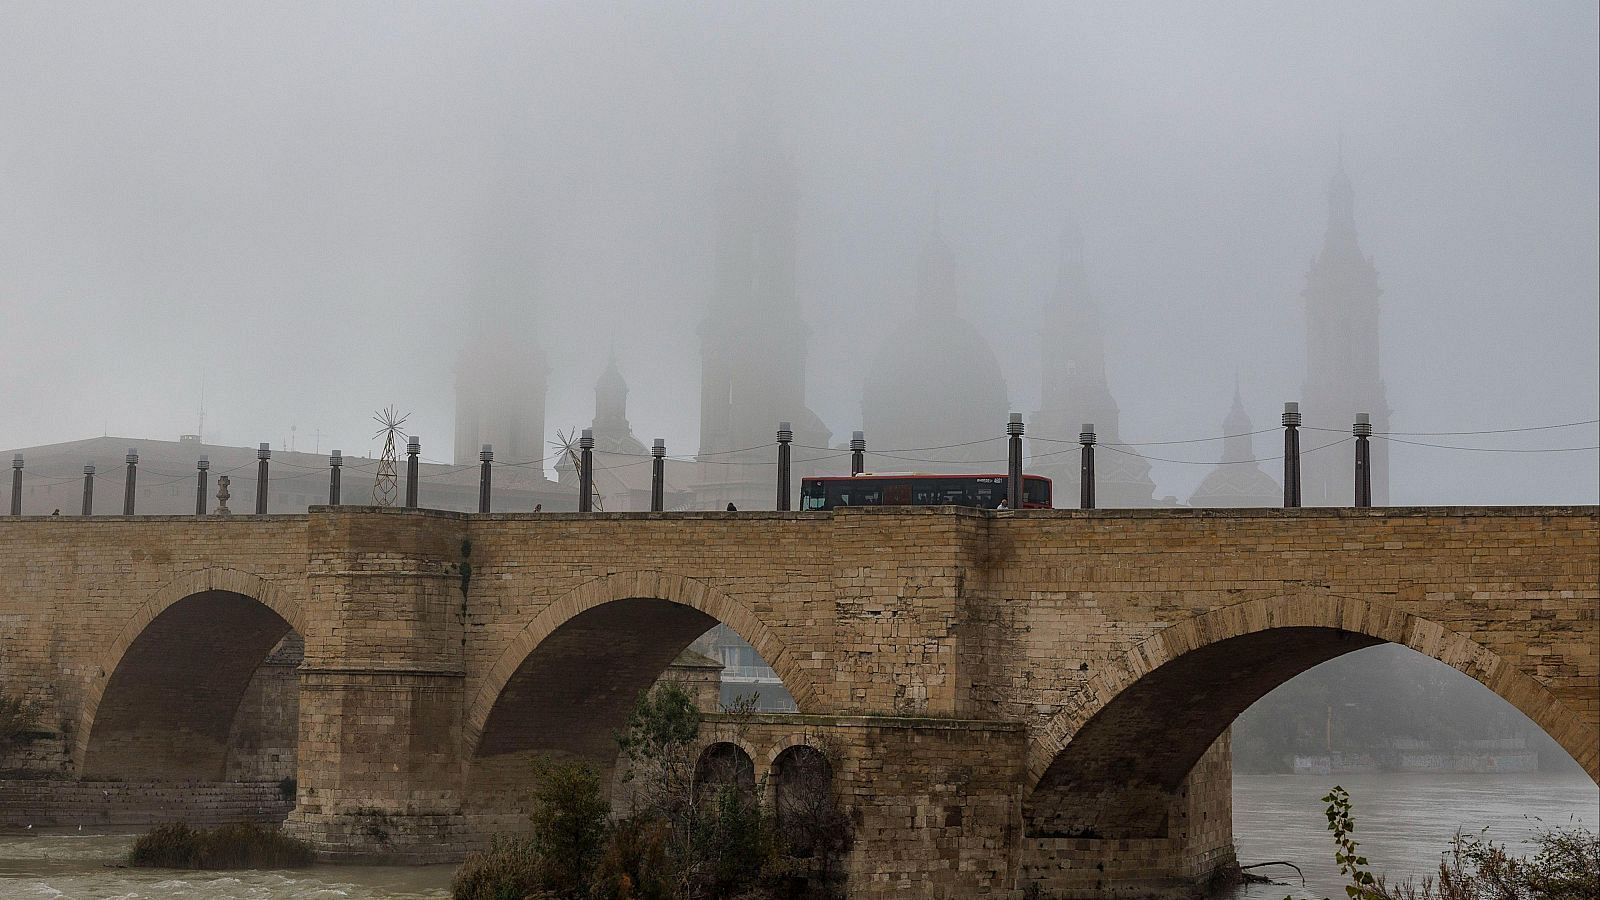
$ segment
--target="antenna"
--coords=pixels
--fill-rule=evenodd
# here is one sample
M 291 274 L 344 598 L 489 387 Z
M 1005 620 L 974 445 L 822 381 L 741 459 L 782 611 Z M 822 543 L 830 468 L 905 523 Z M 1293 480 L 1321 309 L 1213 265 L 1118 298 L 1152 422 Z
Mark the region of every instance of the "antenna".
M 374 437 L 384 437 L 385 441 L 379 464 L 372 495 L 375 505 L 382 507 L 392 506 L 398 491 L 397 478 L 397 453 L 394 441 L 410 414 L 400 415 L 394 406 L 390 406 L 374 414 L 373 419 L 381 425 L 380 429 L 374 433 Z

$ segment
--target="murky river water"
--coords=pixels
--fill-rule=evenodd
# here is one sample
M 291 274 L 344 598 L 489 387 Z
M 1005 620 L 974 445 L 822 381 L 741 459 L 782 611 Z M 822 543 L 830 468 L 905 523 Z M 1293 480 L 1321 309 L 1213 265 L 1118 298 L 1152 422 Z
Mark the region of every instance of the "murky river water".
M 1242 865 L 1281 859 L 1292 861 L 1304 871 L 1308 885 L 1302 889 L 1290 868 L 1272 867 L 1253 871 L 1293 885 L 1254 885 L 1238 893 L 1249 900 L 1280 900 L 1286 895 L 1342 898 L 1344 884 L 1332 859 L 1333 847 L 1320 799 L 1336 783 L 1351 793 L 1356 838 L 1373 869 L 1391 879 L 1435 874 L 1441 854 L 1457 831 L 1474 834 L 1487 827 L 1485 836 L 1522 854 L 1530 848 L 1521 843 L 1543 827 L 1580 823 L 1594 831 L 1600 822 L 1600 789 L 1584 775 L 1404 775 L 1375 773 L 1332 776 L 1234 776 L 1234 834 Z
M 1487 826 L 1489 837 L 1516 845 L 1541 825 L 1561 825 L 1577 819 L 1593 830 L 1600 819 L 1600 790 L 1584 776 L 1432 776 L 1367 774 L 1329 777 L 1235 776 L 1234 827 L 1242 863 L 1289 859 L 1304 869 L 1309 883 L 1303 890 L 1288 869 L 1258 870 L 1295 883 L 1252 886 L 1238 893 L 1239 900 L 1280 900 L 1287 892 L 1299 897 L 1343 897 L 1319 798 L 1336 782 L 1353 794 L 1358 839 L 1375 868 L 1393 875 L 1428 875 L 1435 867 L 1440 853 L 1457 830 L 1475 831 Z M 305 900 L 447 897 L 451 866 L 413 868 L 322 866 L 303 871 L 208 873 L 113 868 L 131 845 L 131 835 L 61 832 L 0 832 L 0 897 L 136 900 L 147 898 L 191 898 L 209 900 Z

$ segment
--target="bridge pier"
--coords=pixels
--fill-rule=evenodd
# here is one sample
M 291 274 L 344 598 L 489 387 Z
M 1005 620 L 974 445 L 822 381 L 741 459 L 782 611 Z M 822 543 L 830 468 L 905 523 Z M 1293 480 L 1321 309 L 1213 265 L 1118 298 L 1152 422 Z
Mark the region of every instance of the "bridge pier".
M 285 822 L 287 832 L 311 843 L 324 858 L 424 862 L 459 859 L 467 831 L 461 812 L 463 766 L 459 747 L 463 704 L 462 616 L 465 587 L 470 578 L 469 547 L 459 515 L 409 511 L 404 522 L 388 521 L 383 529 L 363 528 L 360 515 L 336 510 L 310 520 L 307 539 L 310 563 L 306 589 L 313 602 L 340 612 L 306 636 L 306 660 L 300 674 L 300 726 L 296 807 Z
M 1165 834 L 1140 835 L 1087 833 L 1077 836 L 1026 834 L 1022 839 L 1019 887 L 1035 886 L 1041 898 L 1187 898 L 1211 895 L 1210 884 L 1237 866 L 1231 826 L 1232 758 L 1230 736 L 1226 731 L 1173 792 L 1161 792 L 1152 799 L 1164 808 Z

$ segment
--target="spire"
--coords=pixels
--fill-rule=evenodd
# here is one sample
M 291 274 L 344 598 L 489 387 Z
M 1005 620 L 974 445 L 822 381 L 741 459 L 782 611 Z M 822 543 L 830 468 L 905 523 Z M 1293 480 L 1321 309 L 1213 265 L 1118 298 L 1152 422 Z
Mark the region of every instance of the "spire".
M 958 289 L 957 285 L 958 273 L 953 252 L 945 238 L 936 211 L 934 224 L 923 250 L 920 263 L 917 302 L 917 313 L 922 316 L 953 315 L 957 313 Z
M 1100 311 L 1090 287 L 1084 237 L 1076 222 L 1069 217 L 1062 230 L 1056 283 L 1040 315 L 1042 407 L 1035 419 L 1038 434 L 1064 437 L 1077 434 L 1084 423 L 1092 423 L 1102 443 L 1120 442 L 1120 411 L 1108 385 Z M 1102 507 L 1147 507 L 1155 504 L 1149 463 L 1135 455 L 1108 452 L 1097 459 L 1097 493 Z M 1078 466 L 1075 458 L 1062 454 L 1036 466 L 1042 473 L 1056 478 L 1059 485 L 1076 483 Z
M 1354 188 L 1345 167 L 1341 149 L 1328 189 L 1328 224 L 1324 242 L 1307 275 L 1304 297 L 1306 321 L 1306 378 L 1300 399 L 1309 423 L 1345 430 L 1358 412 L 1369 413 L 1376 430 L 1386 429 L 1389 411 L 1381 372 L 1380 288 L 1375 267 L 1359 246 L 1354 215 Z M 1332 453 L 1312 455 L 1302 463 L 1302 498 L 1306 506 L 1348 505 L 1351 485 L 1341 456 Z M 1373 502 L 1383 505 L 1387 494 L 1387 457 L 1384 446 L 1372 449 Z
M 614 347 L 609 355 L 607 365 L 596 385 L 595 427 L 597 431 L 603 426 L 610 430 L 618 430 L 625 433 L 627 429 L 626 402 L 628 388 L 618 367 Z
M 1329 189 L 1329 209 L 1328 228 L 1330 240 L 1335 233 L 1348 233 L 1353 240 L 1355 231 L 1354 204 L 1354 192 L 1353 185 L 1344 167 L 1341 145 L 1335 171 L 1330 180 Z
M 1225 463 L 1238 463 L 1252 458 L 1253 444 L 1250 434 L 1253 430 L 1253 424 L 1245 409 L 1242 399 L 1237 374 L 1232 406 L 1223 423 L 1223 432 L 1224 437 L 1221 461 Z
M 1104 440 L 1117 441 L 1118 409 L 1106 382 L 1103 337 L 1100 325 L 1100 311 L 1089 287 L 1083 236 L 1075 221 L 1069 220 L 1062 230 L 1056 285 L 1042 316 L 1041 332 L 1043 340 L 1042 393 L 1045 411 L 1069 406 L 1073 411 L 1061 427 L 1074 430 L 1081 422 L 1093 422 Z

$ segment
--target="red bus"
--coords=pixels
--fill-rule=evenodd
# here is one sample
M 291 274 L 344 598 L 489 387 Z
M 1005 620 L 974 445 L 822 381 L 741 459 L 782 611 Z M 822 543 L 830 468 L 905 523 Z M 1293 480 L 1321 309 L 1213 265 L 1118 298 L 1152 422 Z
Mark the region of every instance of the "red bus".
M 801 481 L 801 510 L 829 510 L 844 506 L 949 505 L 996 509 L 1008 497 L 1008 475 L 864 474 L 852 476 L 806 477 Z M 1023 508 L 1052 508 L 1052 483 L 1050 478 L 1034 475 L 1023 475 Z

